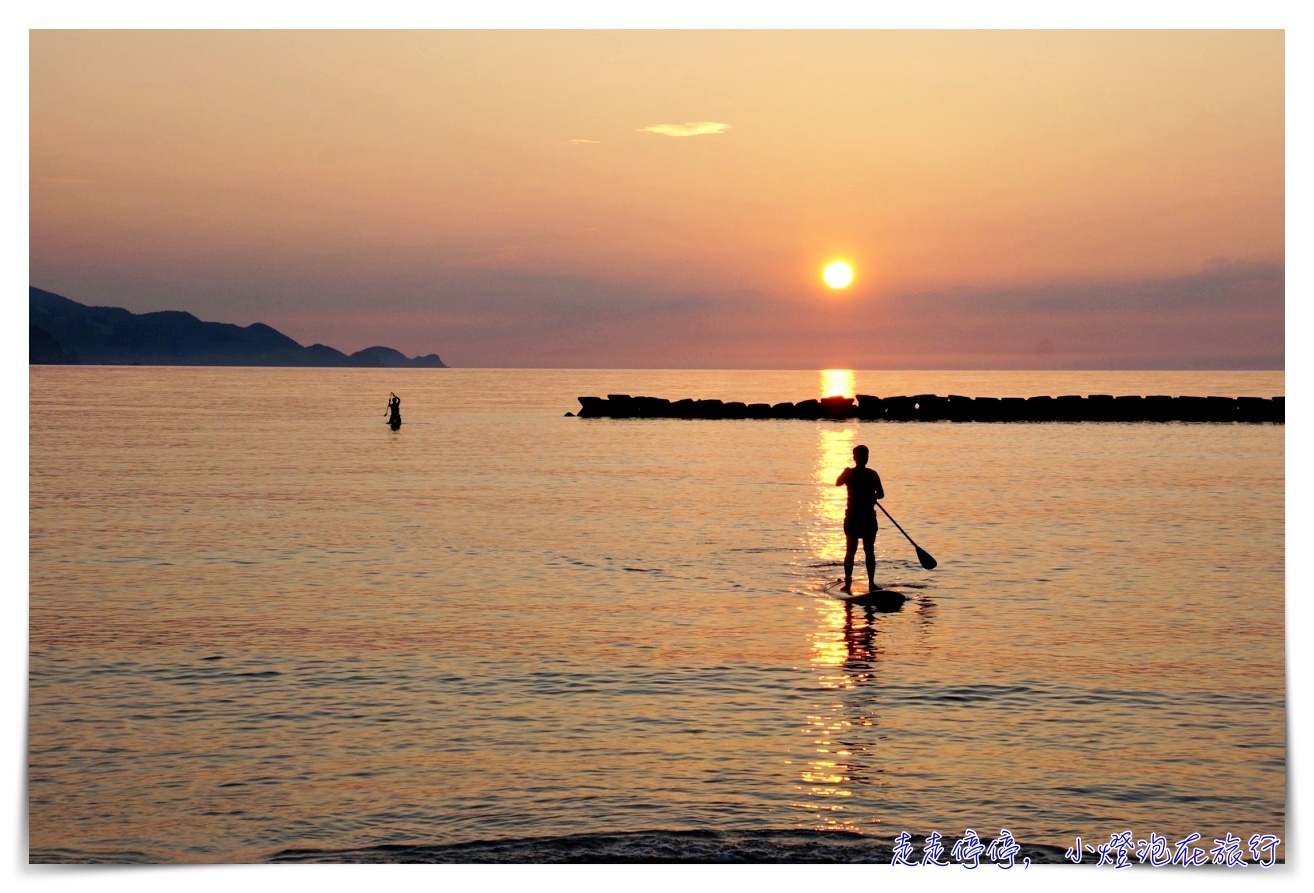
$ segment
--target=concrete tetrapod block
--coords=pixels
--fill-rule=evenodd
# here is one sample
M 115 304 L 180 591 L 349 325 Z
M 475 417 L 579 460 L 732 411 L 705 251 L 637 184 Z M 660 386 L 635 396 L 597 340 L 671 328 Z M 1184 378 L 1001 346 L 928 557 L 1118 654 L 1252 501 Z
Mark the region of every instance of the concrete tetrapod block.
M 944 406 L 940 410 L 944 419 L 957 422 L 970 421 L 974 412 L 972 398 L 959 395 L 950 395 L 945 398 Z
M 921 421 L 937 421 L 943 418 L 947 408 L 948 400 L 933 394 L 922 394 L 912 396 L 915 406 L 916 418 Z
M 1144 398 L 1138 395 L 1132 396 L 1118 396 L 1114 398 L 1113 416 L 1115 421 L 1126 422 L 1138 422 L 1144 420 L 1145 412 Z
M 884 410 L 884 400 L 876 395 L 856 395 L 857 405 L 857 417 L 866 421 L 871 421 L 883 418 Z
M 1007 397 L 999 399 L 999 417 L 1001 421 L 1010 422 L 1028 421 L 1029 410 L 1025 398 L 1013 397 Z
M 911 421 L 916 419 L 916 402 L 909 396 L 897 396 L 884 399 L 883 403 L 884 409 L 883 418 L 888 421 Z
M 795 403 L 795 408 L 798 418 L 813 420 L 822 418 L 825 411 L 821 402 L 815 399 L 809 399 Z
M 823 416 L 834 419 L 846 419 L 852 417 L 853 411 L 854 399 L 838 395 L 824 397 L 820 402 L 823 408 Z

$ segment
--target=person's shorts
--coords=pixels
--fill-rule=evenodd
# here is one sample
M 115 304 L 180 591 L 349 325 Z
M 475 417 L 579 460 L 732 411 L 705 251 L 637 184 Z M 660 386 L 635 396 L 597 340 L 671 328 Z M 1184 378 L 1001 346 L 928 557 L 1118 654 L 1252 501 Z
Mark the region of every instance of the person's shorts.
M 860 517 L 856 518 L 845 517 L 843 525 L 845 536 L 866 539 L 874 538 L 877 533 L 878 524 L 874 514 L 865 518 Z

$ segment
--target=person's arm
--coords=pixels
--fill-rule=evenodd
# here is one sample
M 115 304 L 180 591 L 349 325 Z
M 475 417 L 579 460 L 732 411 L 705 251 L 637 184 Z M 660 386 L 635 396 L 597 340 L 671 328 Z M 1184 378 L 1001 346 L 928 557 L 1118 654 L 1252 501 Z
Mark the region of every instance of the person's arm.
M 835 486 L 843 486 L 848 480 L 852 469 L 846 467 L 839 476 L 836 482 Z
M 883 499 L 885 495 L 879 474 L 875 473 L 875 498 L 878 500 Z

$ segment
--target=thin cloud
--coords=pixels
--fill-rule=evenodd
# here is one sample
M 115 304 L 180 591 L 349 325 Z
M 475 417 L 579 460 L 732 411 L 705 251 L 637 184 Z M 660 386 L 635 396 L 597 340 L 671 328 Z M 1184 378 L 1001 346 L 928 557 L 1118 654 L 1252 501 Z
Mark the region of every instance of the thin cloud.
M 672 137 L 685 137 L 720 134 L 730 129 L 730 125 L 716 122 L 688 122 L 683 124 L 660 124 L 638 129 L 641 132 L 649 132 Z
M 597 144 L 600 142 L 597 140 L 581 138 L 577 138 L 575 139 L 571 139 L 570 142 L 576 144 Z

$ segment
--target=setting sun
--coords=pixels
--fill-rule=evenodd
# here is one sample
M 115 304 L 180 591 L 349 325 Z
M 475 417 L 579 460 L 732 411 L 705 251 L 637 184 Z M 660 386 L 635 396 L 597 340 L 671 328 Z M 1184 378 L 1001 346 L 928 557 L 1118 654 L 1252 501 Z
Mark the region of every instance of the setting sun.
M 827 265 L 823 272 L 823 279 L 828 286 L 833 289 L 842 289 L 848 286 L 853 280 L 853 271 L 850 265 L 842 261 L 834 261 Z

